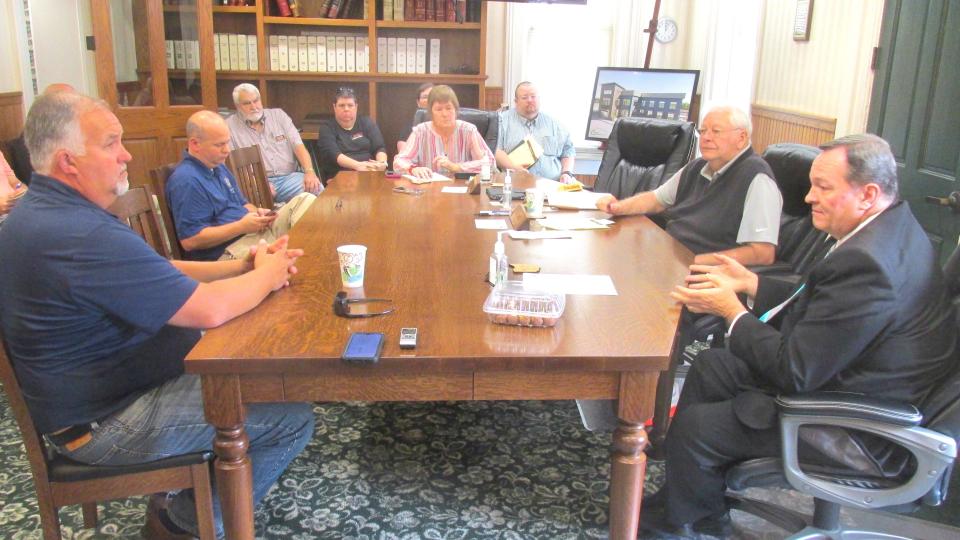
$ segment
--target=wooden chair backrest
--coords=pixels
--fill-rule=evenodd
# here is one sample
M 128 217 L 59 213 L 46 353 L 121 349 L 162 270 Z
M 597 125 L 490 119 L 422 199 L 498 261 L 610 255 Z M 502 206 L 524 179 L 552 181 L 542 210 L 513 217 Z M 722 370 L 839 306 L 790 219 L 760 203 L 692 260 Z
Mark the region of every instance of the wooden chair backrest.
M 47 460 L 48 450 L 44 441 L 35 426 L 24 399 L 2 335 L 0 335 L 0 379 L 7 397 L 10 408 L 19 427 L 27 455 L 38 491 L 45 490 L 48 481 Z
M 182 254 L 174 222 L 174 218 L 166 199 L 165 190 L 166 182 L 170 175 L 176 167 L 178 163 L 170 163 L 151 170 L 150 174 L 153 190 L 159 201 L 159 211 L 161 215 L 161 222 L 166 230 L 168 239 L 170 239 L 170 248 L 171 254 L 174 259 L 182 259 Z
M 270 190 L 268 179 L 259 146 L 254 145 L 249 147 L 236 149 L 231 152 L 227 160 L 227 166 L 235 176 L 242 192 L 248 202 L 259 208 L 272 209 L 274 204 L 273 196 Z
M 171 259 L 171 243 L 161 220 L 158 203 L 150 186 L 140 186 L 131 188 L 111 205 L 108 211 L 115 215 L 129 226 L 163 257 Z

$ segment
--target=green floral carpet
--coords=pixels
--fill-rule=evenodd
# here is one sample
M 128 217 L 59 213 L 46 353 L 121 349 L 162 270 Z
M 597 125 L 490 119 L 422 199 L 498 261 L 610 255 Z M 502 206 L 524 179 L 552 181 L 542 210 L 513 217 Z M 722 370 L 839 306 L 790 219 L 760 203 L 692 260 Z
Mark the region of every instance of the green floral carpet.
M 430 540 L 485 539 L 606 539 L 610 434 L 593 434 L 582 428 L 574 401 L 541 402 L 332 403 L 316 405 L 316 435 L 303 454 L 296 459 L 256 512 L 257 538 L 310 539 Z M 3 397 L 0 408 L 0 539 L 40 538 L 40 527 L 31 475 L 15 423 Z M 97 531 L 82 529 L 79 507 L 64 508 L 60 513 L 64 538 L 137 538 L 144 519 L 145 497 L 114 501 L 100 507 L 101 522 Z M 655 464 L 648 468 L 647 482 L 662 483 L 662 470 Z

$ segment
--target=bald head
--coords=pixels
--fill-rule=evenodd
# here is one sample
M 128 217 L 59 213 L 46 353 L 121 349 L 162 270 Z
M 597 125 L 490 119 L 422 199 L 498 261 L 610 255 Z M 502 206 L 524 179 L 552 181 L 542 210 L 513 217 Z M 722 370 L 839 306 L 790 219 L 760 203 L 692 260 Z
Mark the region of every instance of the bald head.
M 66 93 L 77 94 L 76 89 L 72 85 L 65 83 L 52 83 L 45 88 L 42 95 L 50 95 L 60 93 Z
M 220 115 L 210 111 L 203 110 L 191 115 L 186 124 L 186 132 L 188 139 L 188 153 L 212 169 L 223 164 L 230 152 L 229 146 L 230 134 L 226 123 Z

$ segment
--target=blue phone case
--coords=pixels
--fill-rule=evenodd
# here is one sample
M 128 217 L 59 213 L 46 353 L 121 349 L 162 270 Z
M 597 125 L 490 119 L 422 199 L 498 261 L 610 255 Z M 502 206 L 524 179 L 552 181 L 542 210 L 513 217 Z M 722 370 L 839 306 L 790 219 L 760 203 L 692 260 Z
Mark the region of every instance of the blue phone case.
M 376 333 L 358 332 L 351 335 L 343 352 L 341 358 L 345 361 L 359 363 L 376 363 L 379 359 L 382 352 L 384 341 L 384 333 Z

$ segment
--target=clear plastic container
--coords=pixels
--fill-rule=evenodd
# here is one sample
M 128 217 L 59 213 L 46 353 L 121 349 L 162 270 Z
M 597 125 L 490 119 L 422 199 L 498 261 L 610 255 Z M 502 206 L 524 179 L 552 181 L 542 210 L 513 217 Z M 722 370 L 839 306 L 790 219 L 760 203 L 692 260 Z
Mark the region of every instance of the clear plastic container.
M 499 324 L 539 327 L 554 327 L 564 311 L 565 303 L 565 295 L 525 289 L 522 281 L 504 281 L 501 287 L 495 287 L 484 303 L 483 309 L 490 321 Z

